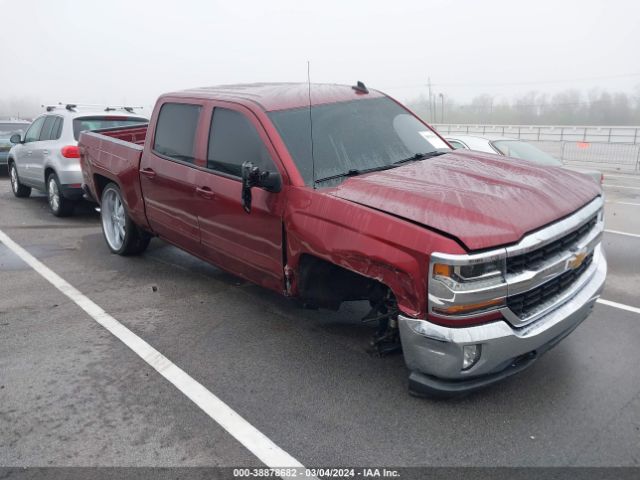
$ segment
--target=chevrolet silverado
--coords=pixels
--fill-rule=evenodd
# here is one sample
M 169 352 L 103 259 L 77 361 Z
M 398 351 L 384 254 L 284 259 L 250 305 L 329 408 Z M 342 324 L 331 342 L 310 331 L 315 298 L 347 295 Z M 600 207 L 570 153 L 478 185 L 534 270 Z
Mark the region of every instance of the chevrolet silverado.
M 313 84 L 255 84 L 193 89 L 160 96 L 149 124 L 82 133 L 79 144 L 85 191 L 100 204 L 102 228 L 110 251 L 123 255 L 141 253 L 153 235 L 244 279 L 301 301 L 304 306 L 337 309 L 343 301 L 368 301 L 371 309 L 364 319 L 378 325 L 371 345 L 380 355 L 402 349 L 409 372 L 409 391 L 414 395 L 447 396 L 473 391 L 521 371 L 575 329 L 589 314 L 602 289 L 607 268 L 601 245 L 604 203 L 600 186 L 581 174 L 490 154 L 452 149 L 442 137 L 399 102 L 358 82 L 356 86 Z

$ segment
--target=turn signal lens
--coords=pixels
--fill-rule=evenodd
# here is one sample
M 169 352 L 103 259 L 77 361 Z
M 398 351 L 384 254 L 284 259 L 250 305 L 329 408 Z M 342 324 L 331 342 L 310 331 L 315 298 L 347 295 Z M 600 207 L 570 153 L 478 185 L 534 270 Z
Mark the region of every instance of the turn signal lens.
M 433 307 L 433 311 L 436 313 L 448 315 L 460 315 L 485 310 L 492 307 L 503 306 L 505 303 L 504 298 L 498 298 L 481 302 L 463 305 L 453 305 L 446 307 Z
M 435 263 L 433 266 L 433 276 L 451 277 L 453 267 L 450 265 Z

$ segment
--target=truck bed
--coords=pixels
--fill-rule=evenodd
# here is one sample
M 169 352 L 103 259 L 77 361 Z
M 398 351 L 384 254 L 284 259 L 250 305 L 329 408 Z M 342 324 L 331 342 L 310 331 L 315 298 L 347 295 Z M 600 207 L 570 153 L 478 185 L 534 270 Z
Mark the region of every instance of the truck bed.
M 99 205 L 101 199 L 102 189 L 110 182 L 116 183 L 120 188 L 128 211 L 133 221 L 140 226 L 147 226 L 139 178 L 139 167 L 148 126 L 146 124 L 141 126 L 112 128 L 93 131 L 81 132 L 79 143 L 82 170 L 85 187 Z

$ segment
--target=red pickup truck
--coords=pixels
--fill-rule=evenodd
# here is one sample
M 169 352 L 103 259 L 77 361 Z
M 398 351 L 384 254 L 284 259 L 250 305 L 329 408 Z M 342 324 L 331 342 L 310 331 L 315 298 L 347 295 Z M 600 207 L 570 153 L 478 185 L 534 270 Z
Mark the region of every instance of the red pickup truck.
M 154 235 L 235 275 L 315 307 L 336 309 L 345 301 L 368 300 L 372 308 L 363 320 L 378 322 L 372 345 L 380 354 L 402 349 L 409 371 L 409 390 L 416 395 L 447 396 L 475 390 L 523 370 L 586 319 L 603 287 L 607 268 L 601 245 L 603 226 L 603 199 L 600 186 L 582 174 L 477 152 L 453 150 L 436 132 L 394 99 L 361 85 L 256 84 L 194 89 L 160 96 L 148 125 L 82 133 L 79 144 L 86 192 L 100 204 L 103 233 L 111 252 L 123 255 L 141 253 Z

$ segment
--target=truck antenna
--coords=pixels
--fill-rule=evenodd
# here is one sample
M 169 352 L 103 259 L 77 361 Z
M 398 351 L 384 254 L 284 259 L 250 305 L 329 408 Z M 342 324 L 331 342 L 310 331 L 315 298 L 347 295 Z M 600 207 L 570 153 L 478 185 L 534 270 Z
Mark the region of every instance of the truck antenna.
M 312 109 L 311 90 L 310 67 L 310 61 L 307 61 L 307 72 L 309 107 L 310 134 L 311 157 L 312 169 L 312 181 L 313 189 L 316 189 L 316 177 L 315 170 L 314 149 L 313 132 Z

